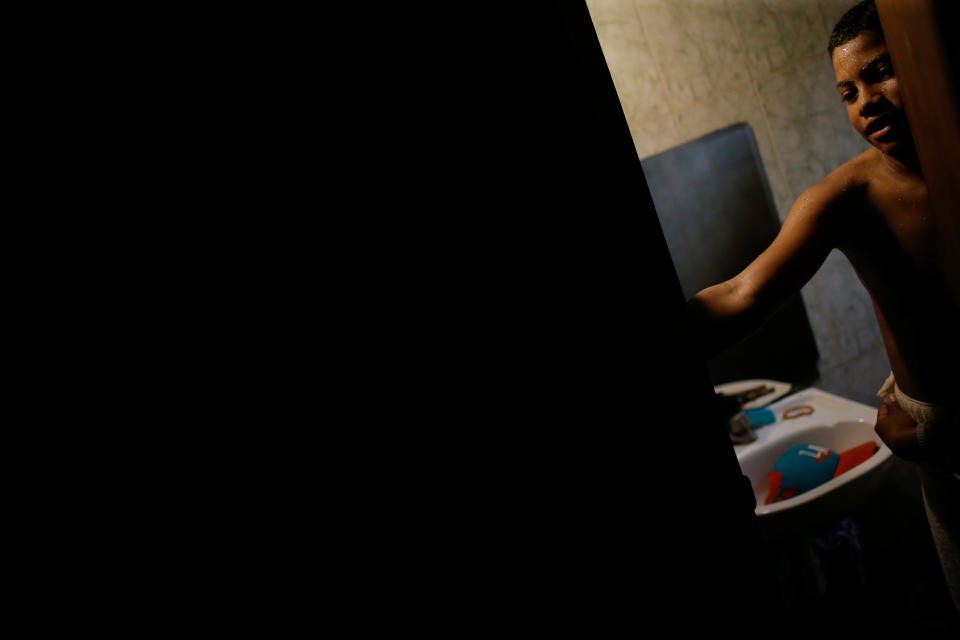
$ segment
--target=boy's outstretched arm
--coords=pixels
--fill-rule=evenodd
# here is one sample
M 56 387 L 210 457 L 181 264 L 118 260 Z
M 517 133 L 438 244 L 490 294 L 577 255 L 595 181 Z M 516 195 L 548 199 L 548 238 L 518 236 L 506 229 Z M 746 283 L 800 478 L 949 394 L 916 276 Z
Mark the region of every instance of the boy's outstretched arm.
M 837 186 L 835 179 L 827 178 L 802 194 L 792 207 L 777 236 L 770 246 L 740 273 L 731 279 L 700 291 L 686 304 L 684 330 L 688 345 L 700 358 L 709 358 L 738 342 L 757 329 L 793 293 L 800 289 L 818 270 L 830 252 L 838 243 L 843 205 L 841 195 L 847 192 Z

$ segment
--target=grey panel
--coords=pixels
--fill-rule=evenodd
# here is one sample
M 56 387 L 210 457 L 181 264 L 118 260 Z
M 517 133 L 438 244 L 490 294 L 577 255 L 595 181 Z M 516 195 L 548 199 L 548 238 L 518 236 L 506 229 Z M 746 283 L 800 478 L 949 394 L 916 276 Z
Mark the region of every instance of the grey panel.
M 701 289 L 728 279 L 741 271 L 772 242 L 779 230 L 780 223 L 751 128 L 746 124 L 737 124 L 642 160 L 643 168 L 684 294 L 688 299 Z M 757 332 L 708 362 L 708 368 L 715 384 L 746 378 L 771 378 L 799 384 L 809 384 L 817 378 L 818 351 L 802 300 L 798 291 Z

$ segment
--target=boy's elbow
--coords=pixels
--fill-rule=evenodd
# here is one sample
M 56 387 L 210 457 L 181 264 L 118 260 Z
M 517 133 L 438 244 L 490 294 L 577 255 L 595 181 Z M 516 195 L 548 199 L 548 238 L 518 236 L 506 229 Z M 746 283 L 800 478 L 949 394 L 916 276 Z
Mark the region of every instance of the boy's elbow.
M 746 337 L 762 325 L 765 315 L 760 299 L 756 293 L 735 278 L 702 290 L 687 303 L 686 318 L 686 329 L 692 345 L 702 356 L 711 357 Z
M 758 307 L 758 298 L 755 292 L 749 288 L 738 278 L 734 278 L 727 281 L 706 288 L 697 293 L 687 304 L 688 314 L 696 317 L 707 323 L 723 323 L 749 314 Z

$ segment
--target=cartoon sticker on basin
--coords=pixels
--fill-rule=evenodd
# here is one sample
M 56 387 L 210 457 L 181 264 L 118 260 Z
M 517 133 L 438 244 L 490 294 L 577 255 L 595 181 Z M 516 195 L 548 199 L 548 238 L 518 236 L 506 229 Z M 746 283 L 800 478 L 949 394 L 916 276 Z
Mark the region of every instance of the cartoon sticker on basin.
M 874 425 L 864 420 L 847 420 L 828 425 L 820 424 L 797 430 L 783 437 L 755 445 L 738 457 L 743 474 L 750 478 L 757 504 L 756 512 L 764 529 L 770 533 L 784 533 L 817 526 L 841 517 L 864 496 L 873 490 L 883 474 L 873 473 L 890 461 L 892 453 L 882 442 L 874 431 Z M 771 473 L 780 460 L 780 470 L 786 469 L 780 458 L 789 451 L 802 461 L 806 455 L 815 466 L 817 456 L 822 460 L 830 453 L 835 457 L 824 469 L 829 472 L 829 476 L 812 479 L 802 492 L 785 493 L 775 482 L 771 483 Z M 845 467 L 839 467 L 839 454 L 855 451 L 859 446 L 858 455 L 847 458 Z M 871 456 L 864 453 L 872 448 L 867 443 L 876 444 Z M 816 445 L 803 453 L 805 445 Z M 779 494 L 770 496 L 771 489 Z
M 847 450 L 842 452 L 809 443 L 790 446 L 778 459 L 769 473 L 768 491 L 764 504 L 782 501 L 811 490 L 833 478 L 838 477 L 871 457 L 879 447 L 874 441 L 870 440 Z

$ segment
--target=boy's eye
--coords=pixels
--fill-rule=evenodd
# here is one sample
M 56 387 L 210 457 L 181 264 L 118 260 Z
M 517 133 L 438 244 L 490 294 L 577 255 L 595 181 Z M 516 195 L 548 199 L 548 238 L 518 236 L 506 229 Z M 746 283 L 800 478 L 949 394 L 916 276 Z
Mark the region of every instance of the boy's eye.
M 893 68 L 888 63 L 883 65 L 880 65 L 869 70 L 865 77 L 869 82 L 877 82 L 894 76 Z
M 841 94 L 841 100 L 846 103 L 850 103 L 854 101 L 856 96 L 855 92 L 850 92 Z

